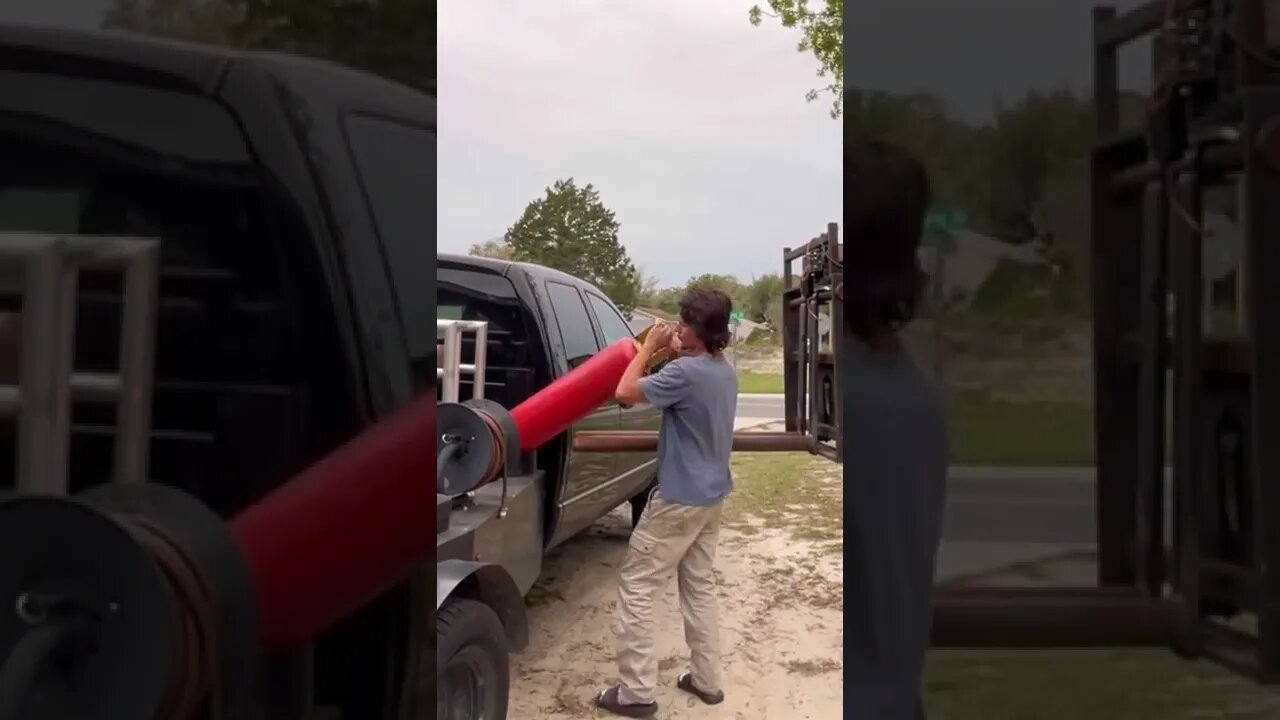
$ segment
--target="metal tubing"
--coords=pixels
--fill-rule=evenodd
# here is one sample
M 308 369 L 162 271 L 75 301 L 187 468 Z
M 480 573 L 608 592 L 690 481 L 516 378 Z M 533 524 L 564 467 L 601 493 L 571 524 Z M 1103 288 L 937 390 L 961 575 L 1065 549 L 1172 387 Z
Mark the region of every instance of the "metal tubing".
M 121 241 L 116 251 L 125 252 L 124 263 L 122 318 L 119 352 L 119 396 L 116 403 L 117 423 L 114 450 L 113 481 L 117 483 L 146 482 L 148 473 L 157 317 L 159 297 L 160 251 L 158 241 Z
M 74 373 L 71 378 L 71 391 L 73 400 L 80 402 L 107 403 L 117 403 L 121 393 L 121 384 L 119 376 L 105 373 Z M 0 418 L 18 417 L 22 407 L 22 399 L 21 388 L 16 385 L 0 385 Z
M 1138 190 L 1148 183 L 1161 180 L 1164 173 L 1170 171 L 1175 175 L 1181 172 L 1194 169 L 1198 166 L 1207 175 L 1232 173 L 1242 171 L 1244 162 L 1243 152 L 1237 144 L 1207 146 L 1200 158 L 1184 158 L 1165 167 L 1154 161 L 1128 167 L 1116 172 L 1109 181 L 1111 191 L 1117 193 Z
M 1150 0 L 1148 2 L 1098 25 L 1095 32 L 1095 45 L 1099 48 L 1112 49 L 1136 40 L 1145 35 L 1160 29 L 1169 15 L 1178 15 L 1203 0 Z
M 573 435 L 573 451 L 609 453 L 618 452 L 652 452 L 657 450 L 658 433 L 654 431 L 580 431 Z M 802 433 L 790 432 L 767 432 L 743 431 L 734 433 L 732 450 L 743 452 L 807 452 L 813 449 L 812 439 Z
M 67 262 L 67 245 L 62 239 L 27 237 L 28 243 L 16 243 L 24 237 L 11 235 L 4 238 L 26 253 L 24 293 L 21 336 L 20 392 L 24 401 L 19 411 L 17 491 L 22 492 L 64 494 L 67 482 L 67 456 L 69 447 L 71 346 L 74 329 L 75 274 Z
M 71 407 L 73 396 L 99 400 L 108 395 L 117 402 L 114 481 L 145 481 L 149 451 L 155 321 L 159 267 L 158 242 L 133 238 L 85 237 L 6 233 L 0 241 L 0 257 L 22 270 L 21 361 L 19 386 L 0 386 L 0 415 L 19 417 L 19 447 L 18 490 L 32 492 L 65 493 Z M 124 270 L 125 277 L 119 377 L 97 374 L 73 374 L 78 276 L 82 268 Z
M 470 377 L 472 382 L 472 399 L 480 400 L 484 397 L 487 360 L 488 323 L 484 321 L 442 320 L 437 319 L 437 341 L 442 342 L 440 366 L 436 368 L 436 378 L 442 389 L 442 402 L 461 402 L 460 389 L 462 377 Z M 462 363 L 462 332 L 474 332 L 474 363 Z
M 1081 587 L 1021 588 L 980 587 L 976 588 L 943 588 L 935 592 L 931 643 L 933 647 L 1036 648 L 1090 647 L 1142 647 L 1167 645 L 1172 637 L 1171 627 L 1166 614 L 1156 602 L 1131 589 Z

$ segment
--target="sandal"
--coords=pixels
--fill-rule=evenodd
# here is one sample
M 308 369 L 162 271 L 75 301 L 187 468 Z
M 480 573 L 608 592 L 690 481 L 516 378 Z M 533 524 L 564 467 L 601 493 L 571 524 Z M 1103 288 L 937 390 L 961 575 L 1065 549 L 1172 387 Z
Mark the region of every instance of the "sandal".
M 619 699 L 620 686 L 616 685 L 601 692 L 596 699 L 596 706 L 619 716 L 634 718 L 647 718 L 657 714 L 657 702 L 652 702 L 645 704 L 624 704 Z
M 692 677 L 690 672 L 685 672 L 678 676 L 677 683 L 678 688 L 697 697 L 706 704 L 711 705 L 715 705 L 724 701 L 725 697 L 723 691 L 718 690 L 713 693 L 707 692 L 699 689 L 693 684 Z

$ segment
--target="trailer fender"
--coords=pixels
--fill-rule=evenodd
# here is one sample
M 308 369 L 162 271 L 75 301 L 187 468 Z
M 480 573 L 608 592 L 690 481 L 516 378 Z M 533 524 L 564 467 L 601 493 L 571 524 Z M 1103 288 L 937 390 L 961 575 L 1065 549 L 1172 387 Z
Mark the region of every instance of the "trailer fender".
M 524 648 L 528 641 L 528 625 L 523 598 L 515 582 L 500 565 L 459 560 L 444 560 L 436 565 L 437 611 L 452 597 L 461 596 L 482 602 L 494 610 L 504 627 L 511 651 L 518 651 Z

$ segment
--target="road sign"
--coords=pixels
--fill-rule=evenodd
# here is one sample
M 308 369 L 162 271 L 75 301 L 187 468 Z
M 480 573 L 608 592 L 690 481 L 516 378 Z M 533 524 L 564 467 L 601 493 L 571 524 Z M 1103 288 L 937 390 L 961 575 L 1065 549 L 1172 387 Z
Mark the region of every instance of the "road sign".
M 947 233 L 954 233 L 964 228 L 967 222 L 967 214 L 957 210 L 938 210 L 927 213 L 925 220 L 926 229 L 934 232 Z

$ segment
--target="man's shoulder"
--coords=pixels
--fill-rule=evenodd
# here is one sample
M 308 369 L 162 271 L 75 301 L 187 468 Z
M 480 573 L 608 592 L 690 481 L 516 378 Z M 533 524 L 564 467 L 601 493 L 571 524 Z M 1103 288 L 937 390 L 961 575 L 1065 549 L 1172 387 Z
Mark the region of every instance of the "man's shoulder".
M 678 365 L 680 371 L 699 380 L 713 380 L 718 379 L 722 381 L 731 379 L 736 383 L 736 372 L 732 364 L 723 358 L 718 358 L 707 355 L 683 356 L 673 361 L 670 365 Z

